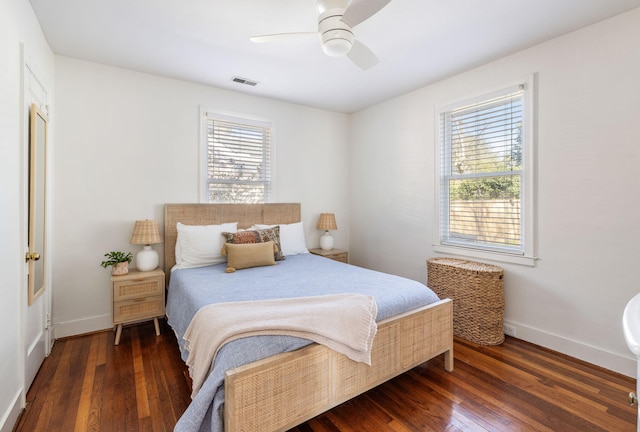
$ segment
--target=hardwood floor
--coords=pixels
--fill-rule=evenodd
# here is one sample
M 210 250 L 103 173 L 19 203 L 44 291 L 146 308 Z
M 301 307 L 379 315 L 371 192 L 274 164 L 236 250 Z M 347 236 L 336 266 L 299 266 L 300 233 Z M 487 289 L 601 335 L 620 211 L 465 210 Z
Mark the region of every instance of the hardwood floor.
M 297 432 L 341 432 L 487 431 L 635 431 L 637 409 L 628 405 L 627 394 L 635 389 L 635 380 L 507 336 L 505 343 L 496 347 L 482 347 L 461 339 L 455 340 L 455 370 L 451 373 L 444 371 L 442 355 L 340 406 L 293 429 Z M 190 402 L 186 368 L 180 357 L 172 330 L 161 320 L 162 335 L 156 338 L 152 322 L 124 328 L 119 346 L 113 346 L 114 332 L 104 332 L 56 341 L 52 353 L 45 361 L 27 395 L 27 406 L 13 431 L 171 431 L 177 420 Z

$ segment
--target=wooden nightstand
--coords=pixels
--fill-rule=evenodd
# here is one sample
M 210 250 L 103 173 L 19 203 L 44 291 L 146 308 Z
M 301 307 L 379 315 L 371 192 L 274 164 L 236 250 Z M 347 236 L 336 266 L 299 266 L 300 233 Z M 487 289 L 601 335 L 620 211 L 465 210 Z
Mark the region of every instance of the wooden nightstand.
M 341 262 L 348 263 L 348 252 L 344 250 L 336 249 L 327 250 L 317 249 L 312 249 L 308 251 L 313 254 L 321 256 Z
M 127 275 L 111 276 L 112 298 L 112 317 L 113 325 L 117 326 L 115 338 L 115 345 L 119 344 L 123 324 L 145 320 L 153 318 L 156 331 L 156 335 L 160 336 L 158 317 L 165 316 L 165 274 L 160 268 L 152 271 L 141 272 L 132 268 Z

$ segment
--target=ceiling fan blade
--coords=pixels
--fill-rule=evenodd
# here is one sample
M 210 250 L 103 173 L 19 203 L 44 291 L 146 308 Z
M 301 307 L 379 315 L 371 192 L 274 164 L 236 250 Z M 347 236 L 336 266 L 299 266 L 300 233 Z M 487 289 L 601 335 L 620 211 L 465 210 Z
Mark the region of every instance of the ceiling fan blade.
M 374 66 L 379 63 L 379 60 L 373 52 L 367 47 L 363 44 L 357 40 L 355 40 L 352 47 L 350 51 L 347 55 L 351 61 L 363 70 L 366 70 Z
M 288 33 L 274 34 L 254 36 L 250 37 L 250 40 L 255 43 L 276 42 L 276 41 L 306 38 L 315 36 L 319 36 L 319 32 L 298 32 L 296 33 Z
M 344 13 L 342 21 L 351 27 L 354 27 L 363 22 L 375 14 L 390 2 L 392 0 L 354 0 Z

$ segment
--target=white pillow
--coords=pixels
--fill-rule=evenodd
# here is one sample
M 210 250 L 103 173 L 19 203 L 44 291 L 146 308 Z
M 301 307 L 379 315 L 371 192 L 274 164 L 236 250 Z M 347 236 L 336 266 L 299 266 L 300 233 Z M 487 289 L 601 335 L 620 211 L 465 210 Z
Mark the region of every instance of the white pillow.
M 280 239 L 282 251 L 285 256 L 295 255 L 309 252 L 306 246 L 306 243 L 304 231 L 303 222 L 288 224 L 266 225 L 259 224 L 255 225 L 255 229 L 266 229 L 278 226 L 280 227 Z
M 222 256 L 220 252 L 225 240 L 221 233 L 226 232 L 237 232 L 237 222 L 214 225 L 197 226 L 191 225 L 187 225 L 177 222 L 177 237 L 175 250 L 176 268 L 191 268 L 212 265 L 226 262 L 226 257 Z

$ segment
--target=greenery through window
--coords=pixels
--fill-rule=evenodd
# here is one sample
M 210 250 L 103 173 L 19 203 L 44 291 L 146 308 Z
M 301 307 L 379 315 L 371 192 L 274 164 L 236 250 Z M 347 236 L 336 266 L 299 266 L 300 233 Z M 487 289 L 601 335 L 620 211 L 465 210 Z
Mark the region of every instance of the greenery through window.
M 212 203 L 260 203 L 269 202 L 271 185 L 270 175 L 271 143 L 271 125 L 266 123 L 207 114 L 207 183 L 208 201 Z
M 523 231 L 523 152 L 525 143 L 523 139 L 524 106 L 523 85 L 469 102 L 450 107 L 440 112 L 440 242 L 444 244 L 521 254 L 524 250 Z

